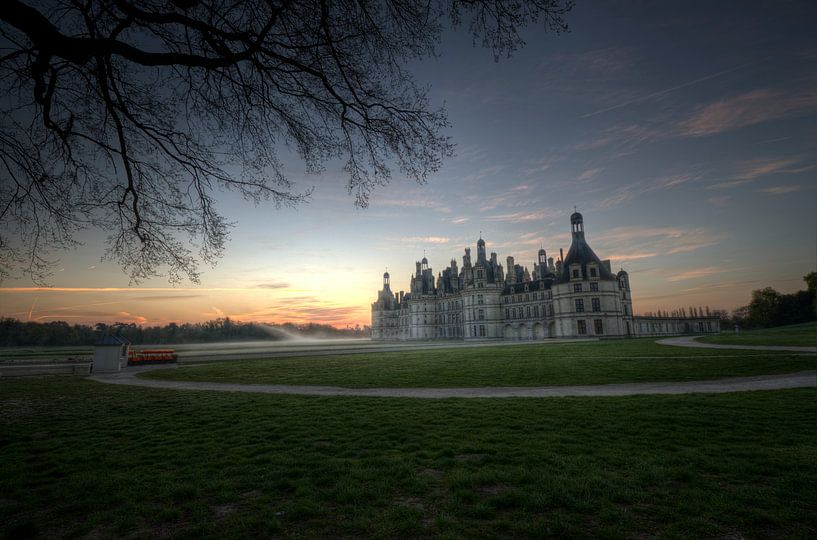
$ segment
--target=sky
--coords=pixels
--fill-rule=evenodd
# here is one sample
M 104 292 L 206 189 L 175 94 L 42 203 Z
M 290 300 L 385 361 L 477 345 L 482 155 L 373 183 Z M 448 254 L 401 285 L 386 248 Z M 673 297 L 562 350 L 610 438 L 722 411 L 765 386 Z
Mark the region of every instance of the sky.
M 815 2 L 579 1 L 567 18 L 571 32 L 556 36 L 533 26 L 525 31 L 526 47 L 495 63 L 492 51 L 477 47 L 464 29 L 444 33 L 439 56 L 409 66 L 420 84 L 429 88 L 430 103 L 447 109 L 456 153 L 425 186 L 397 177 L 373 194 L 369 209 L 358 209 L 346 191 L 343 172 L 330 166 L 324 174 L 311 177 L 295 158 L 285 162 L 298 189 L 314 188 L 309 202 L 294 209 L 250 204 L 228 192 L 218 194 L 220 210 L 234 226 L 224 257 L 215 268 L 204 267 L 200 283 L 173 287 L 160 277 L 134 286 L 114 263 L 102 261 L 104 232 L 87 232 L 79 249 L 51 255 L 60 258 L 50 288 L 41 289 L 26 279 L 6 279 L 0 286 L 0 316 L 36 321 L 165 323 L 202 321 L 226 316 L 243 321 L 319 323 L 341 326 L 370 323 L 370 306 L 388 268 L 393 290 L 407 290 L 414 263 L 425 255 L 437 273 L 482 237 L 503 263 L 508 254 L 531 269 L 541 246 L 554 258 L 571 243 L 569 217 L 575 206 L 584 216 L 587 240 L 600 257 L 629 272 L 636 313 L 696 305 L 729 310 L 748 303 L 752 289 L 770 286 L 787 293 L 805 288 L 801 278 L 817 266 L 817 42 L 814 38 L 817 10 Z

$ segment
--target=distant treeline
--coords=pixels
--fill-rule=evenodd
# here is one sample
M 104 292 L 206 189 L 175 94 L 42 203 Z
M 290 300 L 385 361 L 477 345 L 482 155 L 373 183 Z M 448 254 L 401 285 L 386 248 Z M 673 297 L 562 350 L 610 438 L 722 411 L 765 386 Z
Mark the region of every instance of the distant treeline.
M 733 312 L 727 324 L 737 324 L 742 327 L 755 328 L 762 328 L 803 323 L 817 320 L 817 272 L 811 272 L 803 278 L 807 285 L 807 289 L 790 294 L 783 294 L 770 287 L 753 291 L 750 303 L 746 306 L 739 308 Z
M 65 321 L 44 322 L 26 322 L 11 318 L 0 318 L 0 346 L 91 346 L 102 334 L 110 334 L 124 337 L 134 344 L 202 343 L 228 341 L 282 340 L 295 337 L 312 338 L 348 338 L 371 337 L 370 326 L 339 329 L 329 325 L 315 324 L 268 324 L 234 321 L 228 318 L 221 318 L 201 323 L 169 324 L 162 326 L 142 327 L 131 323 L 97 324 L 92 326 L 79 324 L 70 325 Z

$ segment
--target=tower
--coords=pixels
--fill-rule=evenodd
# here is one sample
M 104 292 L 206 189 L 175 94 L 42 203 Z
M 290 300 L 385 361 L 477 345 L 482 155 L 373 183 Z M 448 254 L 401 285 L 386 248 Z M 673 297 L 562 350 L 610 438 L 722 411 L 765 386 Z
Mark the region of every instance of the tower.
M 572 236 L 574 240 L 580 239 L 584 241 L 584 236 L 583 217 L 581 213 L 575 212 L 570 216 L 572 231 Z
M 480 234 L 480 237 L 477 243 L 477 262 L 485 263 L 487 259 L 486 254 L 486 250 L 485 243 Z
M 507 270 L 506 277 L 507 284 L 516 284 L 516 276 L 514 259 L 512 256 L 508 256 L 506 259 Z

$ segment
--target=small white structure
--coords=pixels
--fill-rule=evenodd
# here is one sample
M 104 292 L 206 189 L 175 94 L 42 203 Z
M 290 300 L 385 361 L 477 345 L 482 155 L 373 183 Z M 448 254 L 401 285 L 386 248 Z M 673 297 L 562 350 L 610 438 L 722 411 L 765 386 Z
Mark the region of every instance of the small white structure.
M 94 345 L 93 373 L 118 372 L 127 365 L 128 357 L 129 341 L 122 337 L 105 334 Z

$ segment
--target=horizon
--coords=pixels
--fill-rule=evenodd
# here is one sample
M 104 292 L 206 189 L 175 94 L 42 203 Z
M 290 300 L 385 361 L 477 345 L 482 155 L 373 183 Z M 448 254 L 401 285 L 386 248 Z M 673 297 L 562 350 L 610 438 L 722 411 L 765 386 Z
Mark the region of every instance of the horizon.
M 817 213 L 814 206 L 817 132 L 817 47 L 813 42 L 814 3 L 722 4 L 689 3 L 648 5 L 579 3 L 567 17 L 572 32 L 557 37 L 532 26 L 523 32 L 528 45 L 498 63 L 462 29 L 444 32 L 439 57 L 412 63 L 408 68 L 422 86 L 429 86 L 432 107 L 446 105 L 452 126 L 445 132 L 457 145 L 456 153 L 425 186 L 397 176 L 373 193 L 369 209 L 355 209 L 339 162 L 329 162 L 323 175 L 306 175 L 304 164 L 281 147 L 281 159 L 299 191 L 315 187 L 309 202 L 294 209 L 255 205 L 230 192 L 216 192 L 220 211 L 235 224 L 223 258 L 215 268 L 202 268 L 201 283 L 172 286 L 161 276 L 130 287 L 127 276 L 111 261 L 101 261 L 105 233 L 89 231 L 78 237 L 85 245 L 46 257 L 60 260 L 48 287 L 37 287 L 29 278 L 0 281 L 0 316 L 32 321 L 123 322 L 149 326 L 227 318 L 242 322 L 315 323 L 338 327 L 371 325 L 370 309 L 388 267 L 394 291 L 408 290 L 414 263 L 426 255 L 436 274 L 482 237 L 503 263 L 508 255 L 531 270 L 540 245 L 554 258 L 570 244 L 569 216 L 575 205 L 584 216 L 588 242 L 599 257 L 630 272 L 635 313 L 703 306 L 730 311 L 749 303 L 751 291 L 768 286 L 786 294 L 805 288 L 802 277 L 817 268 Z

